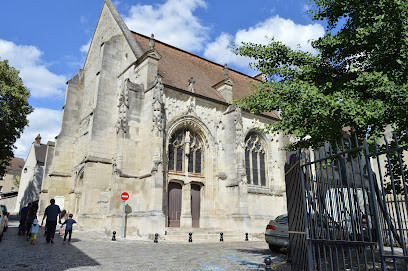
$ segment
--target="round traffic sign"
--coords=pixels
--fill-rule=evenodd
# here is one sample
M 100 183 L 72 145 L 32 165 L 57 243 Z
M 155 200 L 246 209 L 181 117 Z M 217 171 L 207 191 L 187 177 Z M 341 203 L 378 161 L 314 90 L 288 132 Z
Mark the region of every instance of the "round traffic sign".
M 129 198 L 129 194 L 127 192 L 123 192 L 121 195 L 121 199 L 124 201 L 128 200 Z

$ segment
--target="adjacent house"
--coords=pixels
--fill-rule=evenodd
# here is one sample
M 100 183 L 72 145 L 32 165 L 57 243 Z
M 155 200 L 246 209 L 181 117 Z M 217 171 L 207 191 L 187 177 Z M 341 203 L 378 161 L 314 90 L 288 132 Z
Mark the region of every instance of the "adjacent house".
M 41 144 L 41 138 L 40 134 L 38 134 L 30 149 L 28 156 L 22 170 L 16 205 L 14 212 L 18 212 L 21 208 L 27 205 L 28 203 L 38 201 L 39 199 L 41 188 L 43 176 L 47 144 Z
M 273 124 L 279 117 L 273 112 L 256 115 L 244 111 L 233 102 L 252 93 L 251 84 L 260 82 L 262 76 L 252 77 L 155 39 L 129 30 L 110 0 L 105 0 L 103 7 L 83 68 L 68 82 L 60 134 L 56 138 L 56 142 L 48 142 L 45 173 L 40 202 L 40 212 L 44 211 L 51 198 L 57 198 L 60 203 L 89 229 L 103 229 L 107 232 L 121 229 L 123 204 L 120 194 L 127 191 L 129 198 L 126 202 L 126 232 L 128 236 L 145 237 L 153 233 L 163 235 L 173 229 L 216 229 L 222 231 L 234 230 L 238 233 L 262 233 L 269 220 L 286 212 L 285 179 L 284 166 L 287 154 L 283 149 L 286 139 L 282 134 L 262 134 L 259 129 L 266 124 Z
M 22 158 L 14 157 L 10 160 L 10 164 L 6 167 L 6 171 L 4 175 L 0 177 L 0 193 L 16 192 L 18 189 L 19 184 L 22 170 L 25 162 Z

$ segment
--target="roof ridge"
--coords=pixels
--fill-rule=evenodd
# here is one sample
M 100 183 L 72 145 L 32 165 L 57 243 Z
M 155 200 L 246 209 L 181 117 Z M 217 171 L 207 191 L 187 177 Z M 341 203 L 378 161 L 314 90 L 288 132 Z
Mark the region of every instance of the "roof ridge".
M 211 63 L 217 65 L 221 67 L 224 67 L 224 65 L 218 63 L 200 56 L 198 55 L 187 51 L 174 46 L 156 39 L 155 40 L 155 41 L 164 45 L 182 52 L 186 53 L 190 55 L 201 59 Z M 228 68 L 228 69 L 242 75 L 247 76 L 257 81 L 262 81 L 252 76 L 236 70 L 229 67 Z M 149 39 L 151 38 L 143 34 L 130 30 L 130 32 L 141 36 L 147 39 Z

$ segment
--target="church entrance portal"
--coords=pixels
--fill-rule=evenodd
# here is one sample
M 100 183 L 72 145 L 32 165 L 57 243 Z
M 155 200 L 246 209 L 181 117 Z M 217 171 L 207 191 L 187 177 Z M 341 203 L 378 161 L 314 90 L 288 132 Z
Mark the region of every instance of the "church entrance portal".
M 180 221 L 182 197 L 182 188 L 181 184 L 172 182 L 170 182 L 168 188 L 168 200 L 169 198 L 168 206 L 169 210 L 168 211 L 168 226 L 171 227 L 180 227 Z
M 200 191 L 201 187 L 199 185 L 195 184 L 191 184 L 191 205 L 192 223 L 192 227 L 199 228 L 200 210 Z

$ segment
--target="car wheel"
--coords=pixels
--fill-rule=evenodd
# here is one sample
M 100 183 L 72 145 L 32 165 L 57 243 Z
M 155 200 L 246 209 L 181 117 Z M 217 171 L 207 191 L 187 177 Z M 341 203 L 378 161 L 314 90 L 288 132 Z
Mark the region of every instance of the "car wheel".
M 281 248 L 280 246 L 269 244 L 269 249 L 273 252 L 279 252 Z

